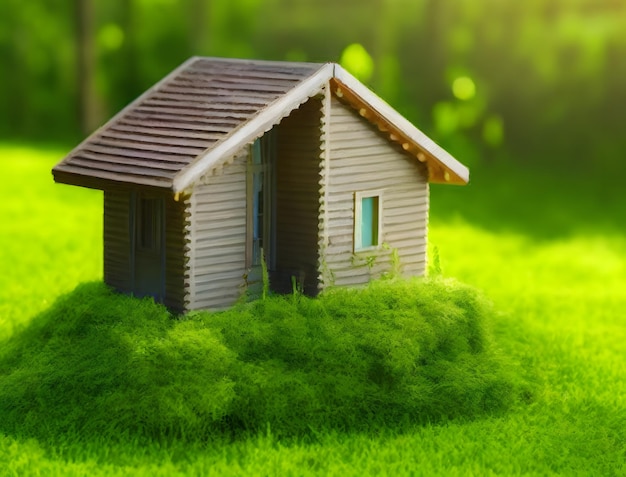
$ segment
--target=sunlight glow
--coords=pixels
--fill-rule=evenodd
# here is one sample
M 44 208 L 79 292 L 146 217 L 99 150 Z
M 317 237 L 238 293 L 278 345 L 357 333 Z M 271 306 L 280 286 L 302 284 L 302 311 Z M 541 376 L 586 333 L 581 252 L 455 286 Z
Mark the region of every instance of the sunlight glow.
M 107 50 L 111 51 L 115 51 L 120 49 L 124 42 L 124 32 L 120 26 L 114 23 L 109 23 L 101 28 L 98 35 L 98 42 L 100 46 Z
M 474 82 L 470 77 L 466 76 L 460 76 L 455 79 L 452 84 L 452 91 L 454 95 L 457 99 L 464 100 L 469 100 L 475 97 L 476 93 L 476 86 Z
M 485 120 L 482 133 L 484 141 L 491 146 L 496 147 L 502 144 L 504 137 L 504 128 L 503 121 L 501 117 L 496 115 L 491 115 Z
M 372 77 L 374 69 L 374 62 L 371 56 L 361 44 L 357 43 L 354 43 L 347 46 L 342 53 L 340 63 L 345 68 L 358 79 L 361 81 L 368 81 Z

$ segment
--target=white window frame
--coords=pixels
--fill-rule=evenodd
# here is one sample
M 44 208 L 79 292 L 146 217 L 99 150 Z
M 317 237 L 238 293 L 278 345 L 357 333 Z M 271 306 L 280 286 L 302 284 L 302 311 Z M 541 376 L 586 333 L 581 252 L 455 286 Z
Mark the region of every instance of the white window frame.
M 354 252 L 374 250 L 381 248 L 383 241 L 383 190 L 369 190 L 365 191 L 354 192 Z M 372 197 L 378 197 L 378 227 L 377 242 L 375 245 L 364 247 L 362 244 L 362 202 L 364 198 L 369 198 Z

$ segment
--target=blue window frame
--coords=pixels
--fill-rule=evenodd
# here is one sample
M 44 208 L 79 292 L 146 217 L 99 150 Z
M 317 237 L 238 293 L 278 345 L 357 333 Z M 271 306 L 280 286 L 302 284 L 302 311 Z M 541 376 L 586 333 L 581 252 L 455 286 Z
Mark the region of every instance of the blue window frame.
M 378 216 L 378 207 L 379 197 L 365 197 L 361 199 L 361 244 L 362 248 L 372 247 L 378 245 L 378 227 L 379 223 Z

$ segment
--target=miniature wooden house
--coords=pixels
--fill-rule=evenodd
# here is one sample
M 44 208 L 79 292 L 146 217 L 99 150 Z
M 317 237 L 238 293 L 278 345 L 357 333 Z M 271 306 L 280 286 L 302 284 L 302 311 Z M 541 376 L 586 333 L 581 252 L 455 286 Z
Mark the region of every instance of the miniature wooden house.
M 272 288 L 290 291 L 293 276 L 306 293 L 314 295 L 328 286 L 360 285 L 398 265 L 405 276 L 425 273 L 429 182 L 463 184 L 469 180 L 468 170 L 337 64 L 320 64 L 191 58 L 90 136 L 53 169 L 54 181 L 104 190 L 104 282 L 120 291 L 138 296 L 151 296 L 177 311 L 224 308 L 234 303 L 243 293 L 259 287 L 262 259 L 268 267 Z M 399 259 L 392 265 L 392 250 Z

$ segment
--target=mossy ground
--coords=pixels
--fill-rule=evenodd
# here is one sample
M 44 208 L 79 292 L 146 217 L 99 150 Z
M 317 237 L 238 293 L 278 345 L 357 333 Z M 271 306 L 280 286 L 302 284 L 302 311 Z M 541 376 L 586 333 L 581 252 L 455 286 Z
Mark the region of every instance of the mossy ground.
M 505 410 L 518 400 L 524 385 L 511 365 L 495 348 L 487 329 L 491 309 L 476 291 L 449 280 L 388 280 L 357 290 L 336 289 L 315 299 L 299 296 L 273 296 L 218 313 L 196 313 L 176 318 L 150 299 L 140 300 L 116 294 L 100 283 L 84 284 L 63 297 L 7 342 L 0 355 L 0 430 L 48 439 L 67 432 L 114 437 L 120 434 L 141 438 L 198 440 L 262 432 L 269 427 L 276 436 L 301 437 L 314 432 L 340 431 L 345 432 L 393 428 L 460 417 L 471 418 Z

